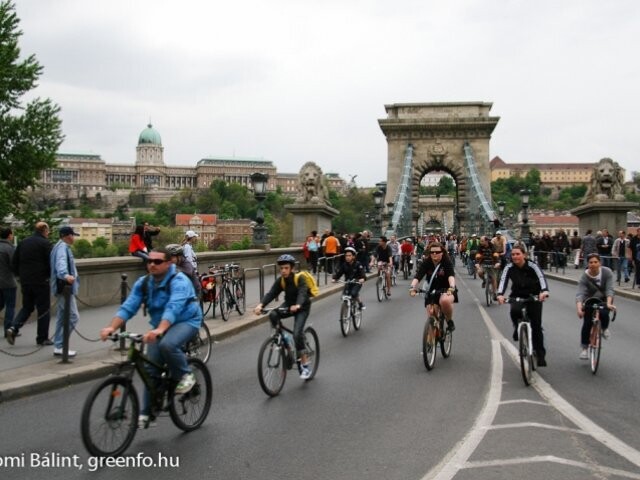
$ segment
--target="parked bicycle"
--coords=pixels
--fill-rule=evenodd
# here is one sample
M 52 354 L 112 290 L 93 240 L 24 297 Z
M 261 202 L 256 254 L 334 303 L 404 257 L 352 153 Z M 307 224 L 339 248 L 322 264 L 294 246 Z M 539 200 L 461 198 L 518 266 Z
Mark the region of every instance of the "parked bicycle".
M 272 397 L 277 396 L 283 388 L 288 371 L 296 365 L 300 373 L 301 365 L 296 349 L 292 330 L 285 327 L 280 320 L 273 333 L 262 344 L 259 351 L 257 367 L 260 386 L 266 394 Z M 310 376 L 306 381 L 312 380 L 317 372 L 320 358 L 320 349 L 318 335 L 310 324 L 304 330 L 304 340 L 308 366 L 311 372 Z M 288 312 L 288 307 L 277 307 L 283 315 Z M 261 313 L 267 313 L 272 309 L 263 309 Z
M 595 375 L 599 366 L 602 346 L 603 330 L 601 325 L 600 316 L 601 311 L 608 308 L 605 301 L 593 297 L 586 300 L 583 304 L 583 311 L 589 304 L 592 309 L 592 325 L 591 329 L 588 350 L 591 372 Z M 615 321 L 617 311 L 614 308 L 612 317 L 610 319 L 611 322 Z
M 176 381 L 172 380 L 168 368 L 152 361 L 143 354 L 142 334 L 119 332 L 108 336 L 114 343 L 122 339 L 129 341 L 127 360 L 117 365 L 117 373 L 110 376 L 93 387 L 86 400 L 81 415 L 81 435 L 85 447 L 92 456 L 113 457 L 122 455 L 132 442 L 139 427 L 138 422 L 140 401 L 132 379 L 137 371 L 151 396 L 151 408 L 149 422 L 168 413 L 175 425 L 183 431 L 188 432 L 199 428 L 205 420 L 210 410 L 212 399 L 212 385 L 209 371 L 203 361 L 189 357 L 188 362 L 197 382 L 186 394 L 175 394 Z M 144 365 L 152 365 L 162 373 L 159 378 L 152 378 Z
M 349 281 L 339 282 L 345 285 L 341 299 L 340 320 L 340 326 L 342 334 L 345 338 L 349 334 L 351 323 L 353 323 L 354 330 L 359 330 L 361 326 L 363 313 L 362 309 L 360 308 L 356 299 L 349 294 L 347 294 L 348 286 L 352 284 L 359 284 L 358 280 L 347 280 Z
M 206 318 L 207 314 L 211 311 L 213 319 L 215 315 L 216 308 L 220 301 L 220 289 L 217 287 L 220 281 L 221 275 L 218 268 L 214 265 L 210 265 L 207 274 L 200 275 L 201 294 L 200 295 L 200 303 L 203 313 L 203 318 Z
M 533 295 L 532 296 L 523 298 L 517 297 L 505 298 L 505 303 L 517 303 L 522 305 L 522 315 L 517 327 L 518 339 L 519 344 L 518 349 L 520 362 L 520 366 L 523 379 L 526 386 L 532 385 L 533 379 L 533 373 L 536 369 L 536 365 L 534 361 L 534 355 L 532 335 L 532 328 L 528 314 L 527 305 L 534 302 L 539 302 L 538 296 Z
M 222 269 L 220 289 L 220 297 L 219 302 L 221 314 L 224 321 L 228 320 L 231 312 L 234 308 L 240 315 L 244 314 L 246 307 L 245 288 L 244 283 L 240 269 L 240 265 L 234 264 L 226 264 Z
M 430 313 L 424 327 L 422 339 L 422 351 L 424 364 L 428 371 L 432 370 L 435 364 L 437 346 L 440 345 L 441 351 L 443 358 L 447 358 L 450 356 L 452 347 L 452 331 L 446 325 L 446 319 L 440 308 L 439 302 L 440 296 L 449 290 L 445 289 L 428 291 L 421 289 L 417 289 L 416 292 L 427 296 Z

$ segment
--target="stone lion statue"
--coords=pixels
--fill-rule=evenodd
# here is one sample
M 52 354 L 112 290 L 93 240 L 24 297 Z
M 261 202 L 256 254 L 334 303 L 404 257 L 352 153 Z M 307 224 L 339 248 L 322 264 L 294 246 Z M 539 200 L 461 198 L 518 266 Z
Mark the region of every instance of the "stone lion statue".
M 623 171 L 617 162 L 615 162 L 610 158 L 602 158 L 596 165 L 593 170 L 592 177 L 586 193 L 582 201 L 583 204 L 592 201 L 604 201 L 608 200 L 619 201 L 624 201 L 624 175 Z
M 321 168 L 313 162 L 306 162 L 300 170 L 299 176 L 298 195 L 296 199 L 296 203 L 326 204 L 330 206 L 328 192 Z

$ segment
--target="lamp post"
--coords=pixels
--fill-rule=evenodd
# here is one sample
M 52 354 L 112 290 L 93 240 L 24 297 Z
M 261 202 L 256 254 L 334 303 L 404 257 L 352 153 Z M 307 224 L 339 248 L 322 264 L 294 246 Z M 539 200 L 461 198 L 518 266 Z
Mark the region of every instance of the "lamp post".
M 250 175 L 255 198 L 258 202 L 258 207 L 256 217 L 256 225 L 253 231 L 253 244 L 257 246 L 263 246 L 267 244 L 268 239 L 266 226 L 264 224 L 264 202 L 266 195 L 268 175 L 258 172 L 257 172 Z
M 499 216 L 498 217 L 499 223 L 504 226 L 506 226 L 505 223 L 504 213 L 505 211 L 505 205 L 506 205 L 504 201 L 500 201 L 498 202 L 497 203 Z
M 520 191 L 522 210 L 522 215 L 521 236 L 523 240 L 526 244 L 529 244 L 529 236 L 530 236 L 527 211 L 529 206 L 529 199 L 531 192 L 529 189 L 524 189 Z
M 389 202 L 385 205 L 387 205 L 389 218 L 389 223 L 388 230 L 393 231 L 393 208 L 394 204 L 393 202 Z
M 376 210 L 375 222 L 376 230 L 376 234 L 380 236 L 382 235 L 382 207 L 383 209 L 384 192 L 379 189 L 373 192 L 374 202 L 374 206 Z

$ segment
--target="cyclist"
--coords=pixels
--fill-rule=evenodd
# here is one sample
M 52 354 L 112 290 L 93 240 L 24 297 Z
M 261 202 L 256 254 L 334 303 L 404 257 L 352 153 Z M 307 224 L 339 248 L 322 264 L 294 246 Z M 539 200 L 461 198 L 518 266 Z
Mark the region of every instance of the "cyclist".
M 482 238 L 475 257 L 476 261 L 476 270 L 478 275 L 482 281 L 481 287 L 484 288 L 486 280 L 484 275 L 485 271 L 485 268 L 490 267 L 496 269 L 496 275 L 493 275 L 492 279 L 493 287 L 493 291 L 497 292 L 497 279 L 498 273 L 497 271 L 500 267 L 499 255 L 495 251 L 487 236 L 483 236 Z
M 510 279 L 512 283 L 510 297 L 516 297 L 525 298 L 536 294 L 541 302 L 549 297 L 548 285 L 544 274 L 537 264 L 526 259 L 523 247 L 514 246 L 511 252 L 512 262 L 507 265 L 502 273 L 497 292 L 497 299 L 500 305 L 505 303 L 504 295 Z M 533 348 L 536 352 L 537 364 L 542 367 L 547 366 L 542 325 L 542 304 L 535 302 L 527 304 L 527 310 L 531 323 Z M 522 306 L 517 303 L 511 303 L 510 316 L 514 327 L 513 340 L 518 341 L 517 326 L 522 314 Z
M 360 298 L 359 293 L 362 286 L 366 278 L 365 270 L 362 264 L 356 260 L 357 251 L 352 247 L 347 247 L 345 250 L 345 261 L 340 265 L 338 267 L 332 278 L 332 282 L 336 282 L 343 275 L 345 276 L 345 280 L 358 280 L 358 284 L 351 284 L 345 285 L 345 294 L 350 296 L 358 301 L 359 309 L 362 310 L 365 308 Z
M 171 256 L 171 260 L 176 266 L 177 270 L 185 274 L 193 283 L 196 294 L 200 294 L 201 287 L 197 272 L 194 268 L 192 263 L 185 258 L 183 248 L 180 244 L 170 244 L 165 247 Z
M 454 268 L 442 244 L 438 242 L 433 242 L 428 246 L 429 257 L 423 261 L 418 269 L 410 287 L 410 296 L 416 296 L 416 287 L 423 277 L 429 278 L 427 288 L 423 289 L 429 292 L 425 297 L 425 306 L 430 310 L 431 291 L 446 290 L 446 293 L 440 295 L 438 300 L 441 310 L 447 321 L 448 328 L 451 332 L 455 330 L 455 325 L 453 321 L 453 304 L 455 300 L 454 292 L 456 288 Z M 433 311 L 428 311 L 427 315 L 433 315 Z
M 609 325 L 609 310 L 615 310 L 613 303 L 614 295 L 614 275 L 611 269 L 602 265 L 599 253 L 592 253 L 587 256 L 587 263 L 588 267 L 580 278 L 576 295 L 576 304 L 577 314 L 579 318 L 583 319 L 583 323 L 581 331 L 581 344 L 582 348 L 579 359 L 588 359 L 588 348 L 591 328 L 591 320 L 593 312 L 593 305 L 588 304 L 583 307 L 583 303 L 589 298 L 594 297 L 606 302 L 607 309 L 600 310 L 599 316 L 601 324 L 603 330 L 602 334 L 605 339 L 610 338 Z
M 402 255 L 401 260 L 401 270 L 404 271 L 405 262 L 408 262 L 408 269 L 410 275 L 412 271 L 412 264 L 411 259 L 414 251 L 414 247 L 411 239 L 406 237 L 400 247 L 401 255 Z
M 284 302 L 279 306 L 288 308 L 287 313 L 280 313 L 278 308 L 271 310 L 268 316 L 273 327 L 277 327 L 280 319 L 294 316 L 294 338 L 296 350 L 300 356 L 300 378 L 306 380 L 310 378 L 311 374 L 305 347 L 304 327 L 310 312 L 311 303 L 308 292 L 308 287 L 303 276 L 299 276 L 296 286 L 295 276 L 293 271 L 296 261 L 292 255 L 282 254 L 277 260 L 281 276 L 275 282 L 256 307 L 254 313 L 259 315 L 264 307 L 284 291 Z
M 147 357 L 157 364 L 167 364 L 173 379 L 178 382 L 174 392 L 178 394 L 188 393 L 195 384 L 196 380 L 188 365 L 186 355 L 183 349 L 184 344 L 196 335 L 202 322 L 202 311 L 197 300 L 192 282 L 186 275 L 177 271 L 176 267 L 171 261 L 171 254 L 166 249 L 158 248 L 151 251 L 147 260 L 148 275 L 143 276 L 136 281 L 127 299 L 120 307 L 108 326 L 99 331 L 103 342 L 119 328 L 136 315 L 143 302 L 150 315 L 151 330 L 144 334 L 143 340 L 147 345 Z M 150 393 L 145 389 L 143 405 L 139 419 L 139 428 L 149 427 Z M 147 370 L 152 377 L 159 375 L 158 370 L 151 365 L 147 365 Z
M 478 248 L 480 243 L 476 234 L 474 233 L 471 237 L 467 242 L 466 246 L 467 250 L 467 260 L 469 264 L 475 268 L 474 264 Z
M 499 254 L 500 263 L 502 269 L 506 264 L 507 245 L 508 243 L 506 237 L 503 236 L 501 231 L 499 229 L 495 234 L 494 238 L 492 238 L 491 243 L 493 245 L 495 252 Z
M 387 283 L 387 295 L 390 296 L 391 294 L 390 287 L 391 289 L 391 273 L 393 257 L 391 247 L 387 243 L 388 239 L 384 236 L 381 236 L 379 243 L 375 250 L 374 255 L 377 260 L 377 265 L 379 270 L 384 269 Z
M 389 240 L 388 244 L 391 249 L 392 255 L 393 265 L 397 273 L 399 267 L 400 257 L 400 244 L 397 240 L 396 235 L 391 235 L 390 242 Z

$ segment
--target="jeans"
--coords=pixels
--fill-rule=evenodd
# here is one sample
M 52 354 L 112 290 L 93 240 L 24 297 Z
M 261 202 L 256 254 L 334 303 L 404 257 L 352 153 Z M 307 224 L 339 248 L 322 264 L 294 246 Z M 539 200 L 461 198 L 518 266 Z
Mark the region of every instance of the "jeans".
M 593 312 L 593 308 L 588 306 L 584 308 L 583 324 L 581 330 L 581 344 L 583 348 L 587 348 L 590 342 L 590 335 L 592 324 Z M 606 307 L 600 310 L 599 314 L 602 330 L 607 329 L 609 325 L 609 311 Z
M 628 259 L 625 257 L 620 257 L 616 259 L 617 282 L 620 282 L 621 278 L 621 273 L 624 273 L 625 282 L 629 277 L 628 266 Z
M 65 312 L 65 302 L 64 295 L 60 294 L 55 296 L 56 300 L 56 324 L 54 336 L 54 344 L 55 348 L 60 349 L 63 347 L 63 328 Z M 76 301 L 75 296 L 71 295 L 70 299 L 69 328 L 69 335 L 79 322 L 79 314 Z
M 293 334 L 296 348 L 298 355 L 304 352 L 306 348 L 304 341 L 304 327 L 310 311 L 309 309 L 300 309 L 295 314 L 290 312 L 284 314 L 280 314 L 277 309 L 272 309 L 269 314 L 269 318 L 271 323 L 274 328 L 277 326 L 280 319 L 295 316 L 294 323 Z M 283 304 L 278 307 L 289 307 L 287 304 Z
M 35 308 L 37 312 L 37 333 L 36 342 L 40 343 L 49 338 L 50 310 L 50 292 L 49 281 L 40 285 L 24 284 L 21 287 L 23 306 L 14 319 L 12 329 L 17 333 L 25 323 Z
M 195 336 L 199 329 L 183 322 L 172 325 L 158 341 L 146 345 L 146 356 L 155 363 L 162 365 L 166 364 L 169 370 L 172 379 L 178 381 L 186 374 L 191 373 L 188 364 L 186 354 L 183 350 L 185 343 Z M 149 415 L 151 402 L 149 390 L 145 388 L 141 413 L 145 415 Z M 156 378 L 160 375 L 158 369 L 152 365 L 146 363 L 145 367 L 152 378 Z
M 0 289 L 0 312 L 5 308 L 4 321 L 4 331 L 11 327 L 14 319 L 15 312 L 16 294 L 17 290 L 16 286 L 11 288 L 6 288 Z

